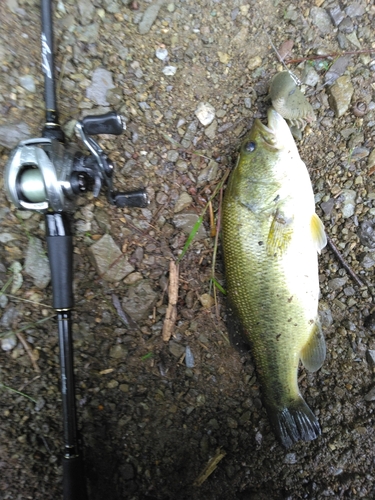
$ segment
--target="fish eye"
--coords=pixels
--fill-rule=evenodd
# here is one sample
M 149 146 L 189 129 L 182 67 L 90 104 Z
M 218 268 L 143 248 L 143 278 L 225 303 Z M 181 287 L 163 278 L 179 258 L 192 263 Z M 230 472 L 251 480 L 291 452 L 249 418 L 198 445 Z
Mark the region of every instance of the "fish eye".
M 248 152 L 253 152 L 256 148 L 256 143 L 252 141 L 248 142 L 245 146 L 245 150 Z

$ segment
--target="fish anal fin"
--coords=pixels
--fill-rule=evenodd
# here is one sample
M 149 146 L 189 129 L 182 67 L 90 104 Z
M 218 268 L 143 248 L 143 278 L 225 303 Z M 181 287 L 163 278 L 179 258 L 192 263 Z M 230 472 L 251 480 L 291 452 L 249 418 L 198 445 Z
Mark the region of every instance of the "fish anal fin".
M 281 256 L 287 249 L 291 240 L 293 233 L 293 217 L 287 218 L 289 217 L 284 216 L 281 212 L 277 211 L 274 215 L 270 228 L 267 240 L 267 253 L 271 256 Z
M 325 359 L 326 355 L 326 346 L 324 337 L 319 320 L 316 319 L 311 330 L 310 336 L 308 340 L 302 349 L 300 356 L 303 364 L 308 371 L 313 372 L 317 371 L 322 365 Z
M 312 237 L 318 253 L 320 254 L 322 249 L 326 246 L 327 242 L 327 238 L 325 232 L 323 223 L 319 217 L 316 213 L 314 213 L 311 219 L 311 229 Z

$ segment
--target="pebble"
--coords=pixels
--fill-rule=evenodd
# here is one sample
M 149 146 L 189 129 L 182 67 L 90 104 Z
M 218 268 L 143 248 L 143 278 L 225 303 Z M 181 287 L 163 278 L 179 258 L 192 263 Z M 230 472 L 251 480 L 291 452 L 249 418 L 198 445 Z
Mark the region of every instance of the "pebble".
M 202 294 L 199 298 L 199 300 L 204 308 L 207 309 L 211 308 L 214 305 L 215 301 L 213 297 L 209 294 L 205 293 L 206 294 Z
M 178 343 L 172 340 L 171 340 L 168 345 L 170 353 L 177 358 L 181 358 L 186 352 L 186 351 L 185 347 Z
M 262 65 L 262 60 L 260 56 L 256 56 L 252 58 L 251 58 L 248 63 L 248 69 L 250 70 L 254 70 Z
M 109 355 L 110 357 L 116 359 L 121 359 L 125 358 L 128 352 L 126 348 L 125 348 L 123 344 L 117 344 L 110 348 Z
M 3 351 L 9 351 L 16 347 L 17 343 L 17 338 L 15 334 L 11 333 L 2 338 L 1 339 L 1 347 Z
M 140 321 L 146 319 L 151 312 L 158 298 L 158 294 L 153 289 L 149 281 L 144 279 L 131 286 L 130 286 L 122 302 L 122 306 L 125 312 L 135 321 Z
M 363 268 L 366 269 L 370 269 L 375 265 L 375 261 L 370 254 L 365 254 L 362 259 L 361 262 Z
M 375 225 L 373 221 L 368 220 L 364 220 L 360 226 L 358 234 L 361 242 L 363 245 L 371 249 L 375 248 Z
M 375 401 L 375 386 L 365 395 L 364 399 L 367 401 L 372 402 L 370 401 Z
M 88 99 L 92 100 L 95 104 L 103 106 L 109 106 L 109 102 L 107 100 L 107 92 L 115 87 L 113 83 L 112 74 L 107 70 L 103 68 L 98 68 L 93 71 L 92 78 L 92 84 L 86 90 L 86 95 Z
M 194 212 L 182 212 L 175 215 L 173 219 L 173 223 L 175 227 L 181 230 L 186 234 L 189 235 L 197 222 L 199 216 Z M 200 224 L 199 228 L 197 232 L 194 237 L 194 240 L 197 241 L 207 238 L 207 232 L 205 229 L 203 224 Z
M 23 283 L 23 277 L 21 272 L 22 270 L 22 266 L 18 261 L 14 261 L 10 266 L 10 269 L 13 273 L 13 277 L 11 289 L 11 293 L 14 294 L 20 289 Z
M 208 165 L 199 173 L 197 180 L 197 185 L 200 186 L 211 182 L 215 180 L 216 180 L 218 173 L 218 167 L 219 167 L 218 163 L 214 160 L 210 160 Z
M 176 74 L 177 70 L 177 67 L 169 65 L 167 66 L 165 66 L 162 71 L 164 75 L 168 76 L 172 76 Z
M 139 33 L 143 35 L 149 32 L 157 17 L 160 9 L 165 0 L 157 0 L 147 7 L 147 8 L 143 15 L 138 27 Z
M 319 30 L 322 34 L 327 34 L 331 32 L 332 28 L 331 18 L 324 8 L 316 7 L 312 7 L 310 13 L 312 21 L 312 22 Z
M 134 270 L 133 266 L 129 264 L 128 259 L 123 254 L 110 235 L 106 234 L 102 238 L 92 245 L 90 246 L 88 250 L 93 258 L 98 274 L 104 279 L 111 281 L 120 281 Z
M 51 277 L 51 273 L 50 268 L 49 261 L 42 243 L 42 241 L 37 238 L 34 237 L 30 238 L 26 252 L 25 267 L 25 272 L 33 278 L 35 286 L 42 289 L 46 288 L 50 281 Z
M 327 71 L 325 75 L 325 85 L 332 85 L 339 77 L 343 75 L 345 71 L 351 60 L 351 56 L 342 56 L 337 58 Z
M 195 362 L 193 354 L 189 346 L 186 346 L 185 351 L 185 363 L 187 368 L 192 368 L 195 366 Z
M 215 119 L 205 130 L 204 132 L 207 137 L 212 140 L 215 138 L 218 125 L 218 123 Z
M 345 278 L 334 278 L 328 281 L 328 287 L 332 290 L 338 290 L 343 287 L 346 283 L 347 281 L 347 277 L 343 277 Z
M 212 123 L 215 117 L 215 109 L 211 104 L 203 102 L 201 102 L 198 106 L 195 111 L 195 114 L 202 125 L 206 127 Z
M 349 76 L 343 75 L 337 79 L 334 85 L 329 89 L 330 93 L 329 101 L 331 106 L 334 111 L 337 118 L 342 116 L 348 109 L 350 105 L 354 89 Z
M 371 368 L 375 368 L 375 350 L 371 350 L 369 348 L 366 352 L 366 359 Z
M 34 78 L 30 75 L 27 75 L 20 77 L 19 80 L 22 87 L 26 90 L 30 92 L 35 93 L 36 89 Z
M 168 50 L 164 48 L 157 48 L 155 52 L 156 57 L 162 61 L 164 61 L 168 56 Z
M 339 5 L 336 5 L 331 8 L 328 9 L 328 11 L 332 21 L 336 27 L 342 22 L 345 17 L 345 15 L 343 11 L 341 9 Z
M 4 125 L 0 126 L 0 145 L 10 149 L 14 148 L 20 142 L 29 138 L 31 135 L 30 129 L 26 123 L 21 122 L 19 123 Z
M 176 213 L 180 212 L 188 207 L 192 204 L 193 200 L 191 196 L 186 192 L 181 193 L 181 194 L 176 202 L 174 209 L 174 213 Z
M 95 11 L 95 7 L 92 1 L 93 0 L 78 0 L 77 5 L 79 13 L 79 20 L 80 24 L 84 25 L 88 25 L 91 21 L 92 22 Z
M 348 218 L 352 216 L 354 214 L 355 210 L 355 202 L 357 194 L 354 190 L 348 189 L 343 189 L 341 192 L 340 196 L 343 200 L 342 207 L 342 214 L 343 218 Z

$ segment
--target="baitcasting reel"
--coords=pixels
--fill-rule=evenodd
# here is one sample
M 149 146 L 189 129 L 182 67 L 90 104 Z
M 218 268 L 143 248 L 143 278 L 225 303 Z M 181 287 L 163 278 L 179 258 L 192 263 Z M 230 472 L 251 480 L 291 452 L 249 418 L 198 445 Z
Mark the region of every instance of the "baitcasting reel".
M 115 111 L 103 115 L 95 116 L 88 116 L 77 122 L 76 130 L 90 154 L 86 155 L 75 149 L 64 144 L 55 138 L 46 137 L 31 139 L 20 142 L 11 155 L 5 169 L 5 186 L 10 199 L 15 206 L 21 209 L 43 211 L 52 210 L 56 212 L 68 212 L 73 210 L 75 196 L 92 189 L 94 197 L 98 196 L 103 185 L 107 188 L 108 201 L 118 207 L 146 207 L 148 203 L 146 191 L 142 189 L 123 193 L 115 192 L 113 188 L 112 179 L 114 168 L 106 155 L 95 140 L 89 135 L 104 134 L 120 135 L 125 127 L 119 115 Z

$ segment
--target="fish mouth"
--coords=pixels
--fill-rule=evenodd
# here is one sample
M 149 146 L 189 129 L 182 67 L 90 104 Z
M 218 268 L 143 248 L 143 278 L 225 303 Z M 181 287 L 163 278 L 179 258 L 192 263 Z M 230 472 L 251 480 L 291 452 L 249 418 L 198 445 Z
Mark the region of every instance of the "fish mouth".
M 289 128 L 287 124 L 280 114 L 272 108 L 269 108 L 267 114 L 268 121 L 267 125 L 263 124 L 260 120 L 255 120 L 255 127 L 265 143 L 267 144 L 267 146 L 273 150 L 277 150 L 282 148 L 282 137 L 284 136 L 285 126 L 289 131 Z

